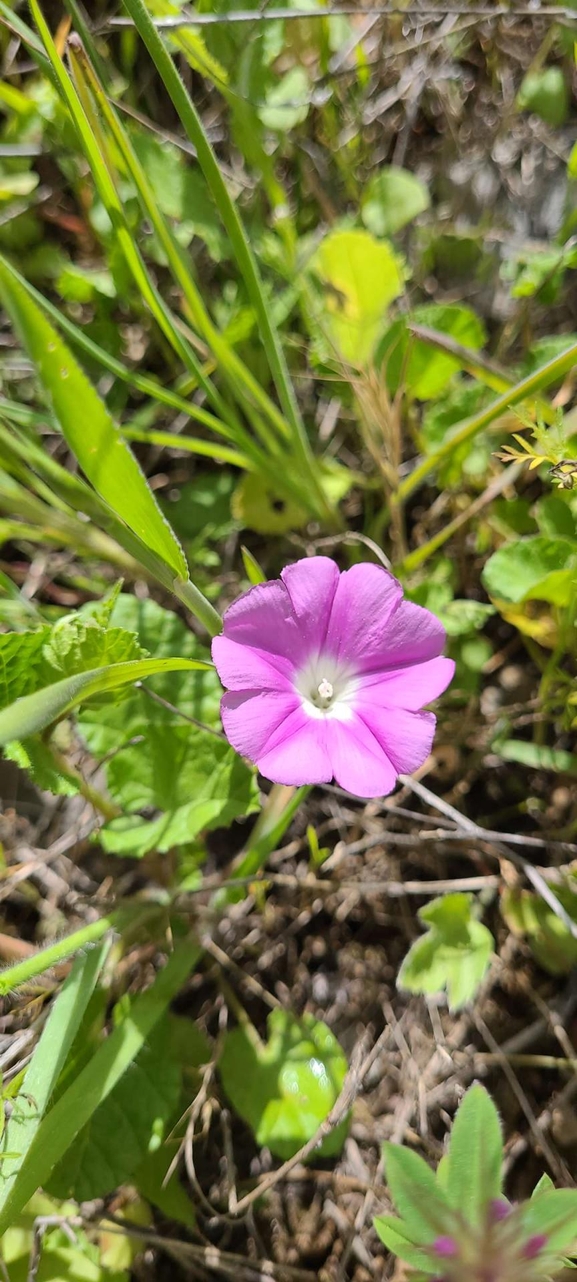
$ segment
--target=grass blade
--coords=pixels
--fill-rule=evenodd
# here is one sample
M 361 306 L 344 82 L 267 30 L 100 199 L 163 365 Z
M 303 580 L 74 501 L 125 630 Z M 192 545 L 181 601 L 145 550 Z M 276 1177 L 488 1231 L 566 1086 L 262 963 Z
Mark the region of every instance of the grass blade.
M 97 694 L 104 693 L 160 673 L 187 670 L 207 670 L 212 666 L 201 661 L 176 658 L 156 659 L 152 658 L 118 663 L 82 672 L 53 683 L 29 695 L 25 695 L 0 711 L 0 748 L 16 739 L 22 739 L 41 731 L 58 719 L 66 715 L 80 703 Z
M 289 375 L 278 334 L 272 322 L 270 310 L 257 264 L 237 209 L 230 195 L 200 118 L 161 36 L 157 30 L 142 0 L 124 0 L 125 5 L 156 66 L 190 141 L 196 149 L 197 156 L 222 221 L 228 235 L 251 302 L 257 317 L 263 345 L 282 408 L 292 431 L 294 444 L 304 471 L 303 481 L 308 481 L 322 512 L 334 518 L 334 514 L 318 480 L 315 464 Z
M 107 1097 L 143 1047 L 144 1043 L 197 962 L 200 955 L 200 948 L 186 939 L 179 944 L 149 990 L 135 999 L 131 1011 L 100 1046 L 90 1061 L 44 1118 L 14 1180 L 9 1183 L 4 1181 L 3 1169 L 0 1165 L 0 1235 L 6 1230 L 39 1187 L 46 1183 L 53 1169 L 69 1149 L 100 1103 Z
M 0 258 L 0 293 L 4 304 L 39 374 L 68 445 L 97 492 L 140 538 L 179 576 L 187 576 L 187 566 L 183 551 L 162 514 L 138 464 L 109 415 L 107 409 L 64 343 L 16 278 L 6 260 Z
M 4 1157 L 2 1168 L 3 1184 L 2 1195 L 8 1197 L 24 1159 L 34 1140 L 90 999 L 110 946 L 110 941 L 106 941 L 77 959 L 50 1012 L 42 1034 L 26 1072 L 22 1086 L 14 1103 L 14 1110 L 7 1124 L 2 1145 L 6 1153 L 18 1153 L 18 1157 Z

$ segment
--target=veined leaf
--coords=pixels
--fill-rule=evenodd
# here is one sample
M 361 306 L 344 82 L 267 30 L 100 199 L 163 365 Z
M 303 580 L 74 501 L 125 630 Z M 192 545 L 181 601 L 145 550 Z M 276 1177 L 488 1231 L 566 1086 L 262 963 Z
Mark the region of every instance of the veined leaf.
M 160 510 L 139 466 L 100 398 L 68 348 L 12 271 L 6 260 L 0 258 L 0 293 L 4 304 L 38 372 L 66 441 L 95 490 L 152 551 L 171 569 L 174 577 L 187 579 L 188 569 L 184 553 Z
M 145 659 L 114 664 L 73 675 L 17 700 L 0 712 L 0 747 L 16 739 L 23 739 L 42 730 L 70 711 L 77 705 L 97 694 L 103 693 L 159 673 L 175 670 L 209 669 L 211 665 L 200 661 L 183 659 Z

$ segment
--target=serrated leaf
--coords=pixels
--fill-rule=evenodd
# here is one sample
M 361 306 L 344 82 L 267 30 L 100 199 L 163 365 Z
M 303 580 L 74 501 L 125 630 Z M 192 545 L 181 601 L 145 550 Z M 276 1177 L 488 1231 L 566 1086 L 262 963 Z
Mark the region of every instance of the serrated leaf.
M 121 706 L 85 707 L 80 714 L 79 727 L 90 751 L 97 758 L 108 754 L 137 736 L 146 736 L 150 722 L 183 725 L 175 713 L 137 689 L 132 689 L 125 695 Z M 149 598 L 142 600 L 128 594 L 120 594 L 111 615 L 111 624 L 135 633 L 142 648 L 159 658 L 181 657 L 200 660 L 207 652 L 195 635 L 175 613 L 165 609 Z M 168 672 L 147 681 L 147 687 L 183 713 L 213 728 L 219 724 L 219 709 L 222 690 L 215 670 L 211 667 L 206 670 Z
M 128 813 L 106 825 L 100 835 L 104 848 L 112 852 L 141 856 L 153 848 L 162 853 L 191 841 L 203 830 L 231 823 L 233 819 L 258 809 L 258 792 L 254 773 L 225 741 L 209 733 L 191 726 L 156 723 L 149 726 L 144 741 L 117 752 L 105 768 L 109 794 Z M 155 820 L 142 819 L 138 812 L 150 808 L 163 812 Z
M 306 1014 L 300 1021 L 284 1010 L 276 1009 L 267 1017 L 268 1041 L 259 1045 L 240 1027 L 227 1034 L 219 1066 L 223 1087 L 234 1108 L 252 1129 L 259 1144 L 267 1146 L 278 1158 L 290 1158 L 312 1136 L 329 1113 L 341 1090 L 347 1071 L 347 1061 L 335 1037 L 325 1024 Z M 348 1131 L 347 1117 L 330 1134 L 315 1152 L 315 1156 L 330 1156 L 340 1152 Z
M 486 1214 L 487 1204 L 501 1195 L 502 1183 L 503 1145 L 500 1122 L 496 1108 L 486 1090 L 481 1085 L 474 1085 L 466 1093 L 457 1112 L 452 1128 L 448 1152 L 448 1172 L 446 1186 L 447 1198 L 454 1208 L 461 1211 L 467 1222 L 474 1227 L 480 1226 Z
M 447 989 L 450 1010 L 457 1010 L 471 1000 L 478 988 L 489 966 L 495 943 L 490 931 L 475 918 L 473 910 L 473 897 L 465 894 L 451 894 L 432 901 L 418 913 L 421 920 L 429 926 L 427 934 L 412 945 L 400 969 L 397 982 L 399 989 L 417 993 L 432 994 Z
M 108 1097 L 95 1111 L 58 1167 L 54 1170 L 48 1187 L 51 1194 L 59 1198 L 73 1196 L 76 1201 L 87 1201 L 105 1196 L 130 1179 L 149 1152 L 153 1152 L 162 1144 L 168 1122 L 178 1102 L 182 1081 L 180 1061 L 170 1056 L 167 1023 L 163 1020 Z
M 144 659 L 131 662 L 115 664 L 77 674 L 51 684 L 29 695 L 23 696 L 0 711 L 0 747 L 16 739 L 24 739 L 39 732 L 69 712 L 79 704 L 99 694 L 103 694 L 160 672 L 210 667 L 198 661 L 182 659 Z
M 386 1142 L 383 1146 L 386 1178 L 390 1193 L 396 1208 L 400 1212 L 413 1241 L 426 1246 L 438 1236 L 452 1232 L 455 1218 L 449 1202 L 437 1184 L 434 1173 L 421 1156 L 401 1145 Z
M 70 351 L 6 261 L 0 257 L 0 293 L 3 302 L 38 372 L 66 441 L 95 490 L 146 546 L 167 565 L 175 578 L 188 580 L 188 569 L 182 549 L 161 512 L 138 464 L 103 403 Z
M 0 709 L 6 707 L 22 696 L 34 691 L 42 680 L 45 664 L 43 654 L 43 648 L 50 635 L 51 629 L 46 626 L 34 631 L 4 634 L 0 635 Z
M 32 736 L 23 741 L 14 741 L 4 746 L 4 757 L 16 763 L 19 767 L 27 772 L 39 789 L 58 795 L 71 796 L 79 792 L 79 778 L 56 766 L 54 757 L 50 750 L 39 737 Z
M 134 634 L 124 629 L 99 626 L 96 622 L 75 615 L 64 617 L 54 625 L 44 649 L 45 659 L 58 675 L 68 676 L 95 668 L 147 657 Z
M 321 324 L 343 358 L 355 364 L 362 364 L 369 358 L 383 326 L 385 316 L 390 303 L 401 294 L 403 287 L 403 271 L 400 258 L 386 241 L 377 240 L 366 230 L 337 230 L 328 233 L 308 265 L 309 272 L 319 281 L 323 291 L 323 314 Z

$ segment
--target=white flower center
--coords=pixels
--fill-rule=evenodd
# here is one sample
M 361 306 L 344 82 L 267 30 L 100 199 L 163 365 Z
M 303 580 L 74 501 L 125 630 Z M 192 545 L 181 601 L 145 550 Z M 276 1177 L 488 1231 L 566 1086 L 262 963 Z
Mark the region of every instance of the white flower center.
M 295 687 L 300 696 L 303 710 L 313 718 L 335 717 L 341 720 L 348 720 L 352 715 L 351 705 L 358 683 L 350 668 L 340 663 L 330 655 L 317 655 L 310 658 L 295 678 Z

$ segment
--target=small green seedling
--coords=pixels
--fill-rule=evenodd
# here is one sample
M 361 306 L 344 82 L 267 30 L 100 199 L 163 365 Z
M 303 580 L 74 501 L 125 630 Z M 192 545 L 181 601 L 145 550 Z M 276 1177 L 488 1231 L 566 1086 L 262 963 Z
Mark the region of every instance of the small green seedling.
M 503 1196 L 503 1147 L 500 1120 L 490 1096 L 482 1086 L 474 1085 L 466 1094 L 456 1116 L 447 1150 L 435 1174 L 424 1160 L 412 1150 L 388 1142 L 384 1146 L 385 1171 L 390 1194 L 400 1216 L 378 1216 L 373 1223 L 381 1240 L 392 1253 L 411 1267 L 411 1282 L 541 1282 L 555 1278 L 570 1263 L 565 1256 L 577 1252 L 577 1189 L 556 1189 L 545 1174 L 536 1186 L 530 1199 L 520 1203 L 511 1203 Z

